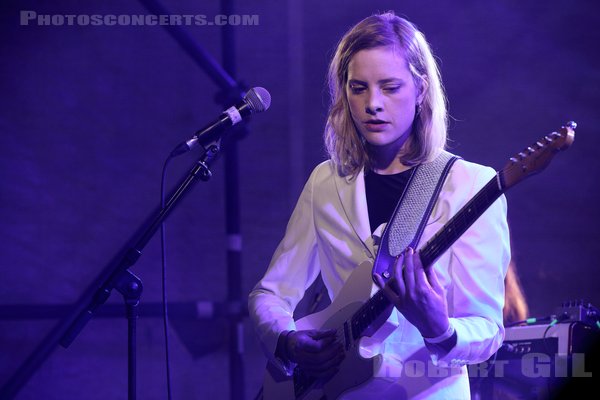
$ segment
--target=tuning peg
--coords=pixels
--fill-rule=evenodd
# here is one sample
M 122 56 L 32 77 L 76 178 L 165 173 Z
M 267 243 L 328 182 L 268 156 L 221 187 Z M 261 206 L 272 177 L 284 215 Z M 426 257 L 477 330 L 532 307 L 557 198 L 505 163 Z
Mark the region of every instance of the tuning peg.
M 551 139 L 552 137 L 552 142 L 555 138 L 556 139 L 561 137 L 561 134 L 557 132 L 552 132 L 550 135 Z
M 570 121 L 566 123 L 565 126 L 574 130 L 577 128 L 577 123 L 574 121 Z

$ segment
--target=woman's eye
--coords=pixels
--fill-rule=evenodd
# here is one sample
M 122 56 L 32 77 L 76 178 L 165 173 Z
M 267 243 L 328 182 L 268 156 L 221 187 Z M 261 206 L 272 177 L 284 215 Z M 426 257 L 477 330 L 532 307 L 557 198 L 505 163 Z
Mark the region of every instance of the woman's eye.
M 383 88 L 386 92 L 393 93 L 397 92 L 400 88 L 400 86 L 388 86 Z
M 354 94 L 358 94 L 363 93 L 365 89 L 364 87 L 356 86 L 351 86 L 351 92 Z

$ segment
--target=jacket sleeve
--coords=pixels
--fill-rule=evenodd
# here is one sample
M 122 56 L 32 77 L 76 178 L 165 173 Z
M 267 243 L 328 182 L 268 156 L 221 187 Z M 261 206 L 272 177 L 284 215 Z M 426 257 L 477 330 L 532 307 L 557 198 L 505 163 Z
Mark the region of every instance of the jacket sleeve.
M 485 361 L 495 353 L 502 343 L 504 336 L 502 313 L 504 302 L 504 279 L 510 258 L 510 244 L 507 220 L 507 199 L 502 195 L 479 218 L 455 243 L 451 248 L 448 270 L 450 281 L 447 293 L 450 321 L 454 328 L 457 336 L 456 345 L 442 357 L 432 354 L 433 362 L 441 366 L 457 366 Z M 469 194 L 466 199 L 472 198 L 495 174 L 494 169 L 480 167 L 476 174 Z M 456 179 L 468 179 L 459 173 Z
M 293 318 L 293 311 L 304 295 L 305 290 L 312 284 L 318 275 L 320 270 L 317 253 L 317 245 L 313 213 L 313 194 L 315 178 L 318 173 L 319 166 L 312 173 L 301 194 L 288 223 L 284 237 L 277 247 L 266 273 L 250 293 L 249 298 L 249 313 L 253 324 L 265 353 L 270 360 L 278 364 L 274 357 L 278 338 L 282 331 L 295 329 L 295 324 Z

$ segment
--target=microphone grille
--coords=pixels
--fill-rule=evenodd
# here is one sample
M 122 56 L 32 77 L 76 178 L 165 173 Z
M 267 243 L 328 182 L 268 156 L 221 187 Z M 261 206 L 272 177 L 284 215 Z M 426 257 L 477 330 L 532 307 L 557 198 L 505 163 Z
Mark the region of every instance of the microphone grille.
M 261 112 L 266 110 L 270 107 L 271 101 L 271 96 L 269 92 L 265 89 L 261 87 L 255 87 L 248 91 L 245 97 L 246 102 L 248 103 L 253 112 Z

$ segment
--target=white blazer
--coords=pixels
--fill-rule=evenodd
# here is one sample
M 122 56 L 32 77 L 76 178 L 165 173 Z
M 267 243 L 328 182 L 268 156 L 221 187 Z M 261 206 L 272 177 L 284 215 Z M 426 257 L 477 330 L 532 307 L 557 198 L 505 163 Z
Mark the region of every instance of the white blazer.
M 469 386 L 466 365 L 485 361 L 497 351 L 504 337 L 502 310 L 504 302 L 504 278 L 510 258 L 509 233 L 506 219 L 507 205 L 503 195 L 433 265 L 441 283 L 446 289 L 450 320 L 457 333 L 458 343 L 443 359 L 429 353 L 418 330 L 395 309 L 387 322 L 394 332 L 381 342 L 376 336 L 361 341 L 361 352 L 366 356 L 382 353 L 383 361 L 375 367 L 373 382 L 343 398 L 414 399 L 469 399 Z M 293 310 L 320 272 L 331 299 L 335 298 L 355 267 L 367 259 L 374 259 L 376 254 L 375 240 L 370 230 L 363 171 L 354 179 L 339 176 L 330 160 L 315 168 L 306 184 L 290 219 L 283 239 L 277 248 L 265 275 L 251 292 L 249 298 L 250 315 L 266 355 L 272 361 L 280 331 L 295 329 Z M 495 175 L 494 169 L 458 159 L 452 166 L 419 244 L 425 243 L 469 200 Z

